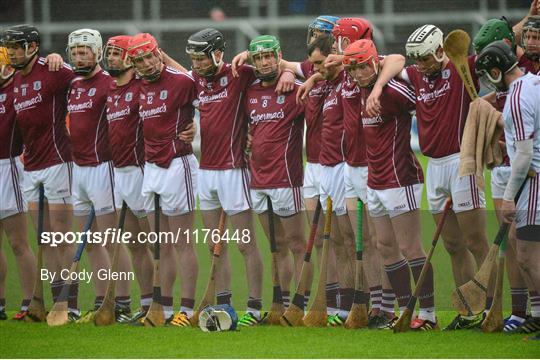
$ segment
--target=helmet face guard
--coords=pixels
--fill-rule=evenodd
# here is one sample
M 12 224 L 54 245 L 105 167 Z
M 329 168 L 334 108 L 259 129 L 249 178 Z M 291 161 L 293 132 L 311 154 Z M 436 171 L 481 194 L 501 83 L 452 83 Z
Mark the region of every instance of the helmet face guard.
M 9 58 L 7 54 L 7 49 L 4 47 L 0 47 L 0 80 L 1 78 L 0 85 L 1 85 L 5 83 L 10 79 L 12 78 L 15 73 L 15 69 L 14 68 L 10 66 L 10 63 Z
M 161 53 L 159 50 L 157 42 L 153 36 L 147 33 L 141 33 L 132 37 L 129 43 L 128 52 L 128 56 L 135 68 L 137 74 L 142 78 L 150 82 L 156 81 L 160 77 L 163 63 Z
M 406 56 L 412 59 L 416 59 L 424 57 L 428 55 L 433 55 L 434 59 L 439 63 L 442 63 L 445 59 L 444 53 L 440 56 L 437 55 L 438 50 L 443 48 L 443 32 L 437 27 L 429 24 L 420 27 L 413 32 L 409 37 L 406 44 Z
M 349 44 L 358 40 L 365 39 L 371 40 L 373 36 L 373 28 L 370 22 L 365 19 L 361 18 L 341 18 L 333 29 L 332 32 L 337 44 L 337 49 L 340 54 L 344 54 L 345 48 L 343 40 L 346 38 L 349 40 Z
M 518 62 L 517 57 L 509 46 L 505 41 L 501 40 L 502 41 L 496 41 L 485 47 L 477 57 L 475 63 L 476 72 L 479 77 L 482 84 L 489 88 L 499 90 L 506 90 L 507 87 L 504 81 L 504 74 L 508 73 L 517 67 Z M 499 69 L 498 75 L 495 79 L 490 72 L 494 69 Z
M 323 15 L 316 18 L 308 27 L 307 40 L 307 44 L 309 45 L 313 38 L 318 36 L 319 32 L 320 33 L 332 34 L 331 33 L 334 27 L 339 19 L 339 17 L 333 16 Z
M 130 36 L 116 36 L 109 39 L 107 43 L 103 52 L 103 66 L 109 73 L 112 77 L 117 77 L 124 73 L 128 70 L 133 67 L 131 62 L 127 55 L 127 51 L 129 44 Z
M 521 41 L 522 46 L 525 51 L 525 55 L 530 59 L 537 62 L 540 61 L 540 16 L 532 16 L 528 18 L 523 27 Z
M 11 66 L 15 69 L 24 69 L 33 59 L 37 55 L 39 50 L 40 38 L 38 30 L 34 26 L 26 25 L 17 25 L 5 30 L 2 35 L 2 46 L 13 48 L 21 47 L 25 49 L 24 56 L 25 58 L 23 62 L 19 63 L 11 62 Z M 31 51 L 29 46 L 32 42 L 36 43 L 35 49 Z
M 218 30 L 211 28 L 206 28 L 190 36 L 186 48 L 186 53 L 193 59 L 199 60 L 202 57 L 207 57 L 212 60 L 211 64 L 202 68 L 192 68 L 198 75 L 205 77 L 210 77 L 214 75 L 223 62 L 223 56 L 219 57 L 215 55 L 218 49 L 222 54 L 226 47 L 226 43 L 223 34 Z
M 379 63 L 377 50 L 374 44 L 371 40 L 363 39 L 354 42 L 347 47 L 344 53 L 343 63 L 346 69 L 360 87 L 368 87 L 373 85 L 377 79 L 379 68 Z M 373 71 L 367 76 L 359 76 L 358 71 L 359 70 L 363 72 L 368 68 Z
M 250 42 L 248 52 L 250 61 L 255 67 L 255 73 L 257 78 L 264 81 L 270 81 L 276 78 L 279 73 L 279 66 L 281 59 L 281 51 L 280 44 L 276 37 L 269 35 L 263 35 L 254 39 Z M 269 53 L 271 53 L 276 60 L 275 66 L 266 66 L 258 68 L 255 64 L 256 57 L 262 56 Z
M 97 30 L 89 29 L 80 29 L 72 32 L 68 37 L 68 45 L 66 51 L 69 62 L 76 74 L 84 76 L 92 73 L 101 60 L 102 58 L 102 39 L 100 34 Z

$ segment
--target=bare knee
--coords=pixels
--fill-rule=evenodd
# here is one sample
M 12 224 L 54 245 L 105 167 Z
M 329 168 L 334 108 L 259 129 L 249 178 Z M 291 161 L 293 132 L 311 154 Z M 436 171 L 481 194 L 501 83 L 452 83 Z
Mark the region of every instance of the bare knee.
M 463 242 L 460 237 L 446 236 L 443 239 L 444 246 L 447 251 L 450 255 L 453 255 L 458 254 L 466 250 L 465 244 Z

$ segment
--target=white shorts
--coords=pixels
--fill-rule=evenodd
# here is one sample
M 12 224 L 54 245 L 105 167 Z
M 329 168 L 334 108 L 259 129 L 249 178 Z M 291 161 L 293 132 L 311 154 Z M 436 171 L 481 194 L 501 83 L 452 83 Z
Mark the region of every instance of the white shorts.
M 71 194 L 72 196 L 72 176 L 73 166 L 72 162 L 68 162 L 55 165 L 44 169 L 31 171 L 24 171 L 23 191 L 25 199 L 29 202 L 39 202 L 39 185 L 43 183 L 44 189 L 44 194 L 48 202 L 52 204 L 72 204 Z
M 160 194 L 160 206 L 164 215 L 171 216 L 176 216 L 185 214 L 194 211 L 196 206 L 195 195 L 197 187 L 198 162 L 194 154 L 190 154 L 173 159 L 169 167 L 165 168 L 160 167 L 153 163 L 146 163 L 145 168 L 145 174 L 142 189 L 142 194 L 145 198 L 145 208 L 147 212 L 154 212 L 154 194 Z
M 491 175 L 491 183 L 492 199 L 503 199 L 504 192 L 511 174 L 511 166 L 502 166 L 500 167 L 496 167 L 492 170 Z
M 292 188 L 259 189 L 251 189 L 251 197 L 254 211 L 258 214 L 260 214 L 267 211 L 267 197 L 269 196 L 271 200 L 274 213 L 279 216 L 284 217 L 292 216 L 305 209 L 304 204 L 301 187 L 296 187 Z
M 344 175 L 345 161 L 334 166 L 328 166 L 322 165 L 320 180 L 320 199 L 323 211 L 326 212 L 326 201 L 329 196 L 332 200 L 333 211 L 338 216 L 347 214 L 345 198 L 345 186 Z
M 312 198 L 316 197 L 320 195 L 320 177 L 322 165 L 318 163 L 313 163 L 307 162 L 305 167 L 304 176 L 304 181 L 303 190 L 304 198 Z
M 525 185 L 516 205 L 517 210 L 515 219 L 516 229 L 528 226 L 540 225 L 540 173 L 537 173 L 534 178 L 527 178 Z M 540 241 L 540 237 L 536 237 L 536 241 Z
M 114 187 L 114 173 L 112 161 L 108 161 L 95 166 L 80 166 L 76 164 L 73 165 L 73 208 L 75 216 L 84 216 L 88 215 L 93 205 L 97 216 L 111 213 L 116 210 Z
M 479 208 L 485 208 L 485 200 L 484 193 L 478 187 L 474 175 L 459 177 L 458 173 L 459 163 L 459 153 L 445 157 L 436 159 L 430 158 L 427 166 L 426 187 L 429 208 L 432 213 L 439 213 L 443 211 L 447 196 L 451 196 L 453 202 L 452 209 L 456 213 Z
M 345 188 L 346 192 L 345 197 L 348 198 L 360 198 L 364 203 L 367 202 L 367 190 L 368 168 L 367 166 L 355 167 L 345 164 L 344 176 Z
M 245 169 L 209 170 L 207 169 L 199 169 L 199 205 L 201 210 L 211 210 L 223 208 L 229 217 L 251 208 L 251 201 L 249 189 L 250 180 L 249 171 Z
M 16 214 L 27 212 L 27 203 L 22 194 L 23 166 L 18 156 L 13 158 L 3 159 L 0 160 L 0 220 L 1 220 Z
M 389 189 L 379 190 L 372 189 L 368 187 L 367 192 L 369 214 L 373 217 L 381 217 L 387 215 L 391 218 L 405 213 L 420 208 L 422 194 L 423 188 L 423 184 L 408 185 L 410 186 Z
M 125 166 L 127 167 L 114 168 L 114 175 L 115 205 L 120 209 L 124 200 L 134 215 L 141 218 L 146 216 L 145 205 L 145 199 L 142 193 L 142 189 L 144 173 L 143 167 L 135 166 Z

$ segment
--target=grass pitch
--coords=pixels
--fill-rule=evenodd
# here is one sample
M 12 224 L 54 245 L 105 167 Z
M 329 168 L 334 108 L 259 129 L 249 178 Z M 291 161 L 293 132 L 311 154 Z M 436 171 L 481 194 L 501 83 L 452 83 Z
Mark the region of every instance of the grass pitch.
M 93 324 L 76 325 L 72 324 L 58 328 L 50 328 L 45 324 L 29 324 L 3 320 L 0 324 L 0 358 L 28 358 L 44 357 L 51 358 L 140 358 L 172 357 L 191 358 L 248 358 L 252 357 L 275 358 L 356 358 L 360 357 L 377 358 L 466 358 L 540 358 L 540 346 L 535 342 L 522 342 L 523 335 L 485 334 L 478 331 L 438 332 L 394 334 L 390 331 L 360 330 L 348 330 L 341 328 L 288 328 L 264 326 L 244 329 L 234 332 L 208 334 L 196 329 L 188 329 L 172 327 L 151 329 L 120 325 L 96 328 Z M 437 314 L 441 326 L 447 325 L 455 315 L 450 306 L 450 293 L 454 287 L 449 258 L 441 241 L 438 245 L 432 261 L 434 267 Z M 247 295 L 244 272 L 244 262 L 235 245 L 229 244 L 233 270 L 232 290 L 234 306 L 239 311 L 244 311 Z M 1 248 L 7 254 L 9 270 L 6 288 L 7 307 L 11 315 L 17 310 L 20 300 L 20 289 L 12 252 L 4 240 Z M 271 303 L 271 285 L 269 244 L 258 226 L 257 231 L 259 247 L 263 255 L 265 270 L 263 301 L 266 309 Z M 210 258 L 206 244 L 199 244 L 197 248 L 199 261 L 198 297 L 202 296 L 208 277 Z M 435 225 L 429 213 L 425 210 L 422 215 L 422 232 L 425 248 L 429 248 Z M 84 310 L 92 308 L 93 299 L 93 286 L 81 283 L 79 295 L 79 306 Z M 498 226 L 493 211 L 488 212 L 488 230 L 490 243 L 495 236 Z M 133 282 L 133 309 L 138 307 L 139 291 L 136 282 Z M 45 284 L 45 294 L 48 309 L 51 305 L 49 286 Z M 175 293 L 175 310 L 179 308 L 179 285 L 177 282 Z M 489 209 L 493 209 L 488 185 L 485 193 Z M 505 294 L 504 308 L 509 309 L 509 294 Z M 30 228 L 31 244 L 35 245 L 34 231 Z M 87 259 L 83 256 L 82 267 L 88 266 Z M 424 192 L 422 209 L 427 209 Z M 420 158 L 425 170 L 425 158 Z M 314 279 L 312 291 L 315 291 L 316 279 Z M 196 223 L 201 226 L 199 216 Z M 487 175 L 486 184 L 490 183 Z

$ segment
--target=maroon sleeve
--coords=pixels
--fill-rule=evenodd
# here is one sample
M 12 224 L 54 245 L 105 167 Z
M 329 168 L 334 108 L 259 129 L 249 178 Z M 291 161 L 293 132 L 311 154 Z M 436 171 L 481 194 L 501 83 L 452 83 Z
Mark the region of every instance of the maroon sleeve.
M 304 77 L 305 78 L 307 79 L 311 74 L 313 69 L 313 66 L 309 60 L 305 59 L 300 65 L 300 67 Z
M 197 94 L 196 92 L 194 79 L 186 73 L 182 73 L 181 78 L 181 87 L 184 91 L 181 92 L 180 98 L 180 102 L 185 105 L 192 104 L 197 98 Z
M 53 85 L 55 89 L 55 91 L 59 91 L 64 89 L 67 90 L 70 85 L 72 81 L 76 76 L 69 66 L 64 63 L 64 64 L 60 69 L 58 72 L 54 73 L 55 79 L 55 81 L 53 81 Z
M 246 86 L 248 86 L 256 80 L 256 79 L 253 66 L 244 64 L 238 68 L 239 77 L 240 77 Z

